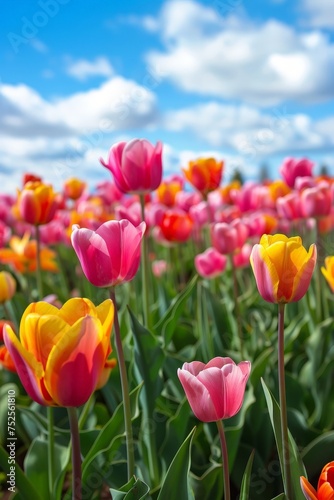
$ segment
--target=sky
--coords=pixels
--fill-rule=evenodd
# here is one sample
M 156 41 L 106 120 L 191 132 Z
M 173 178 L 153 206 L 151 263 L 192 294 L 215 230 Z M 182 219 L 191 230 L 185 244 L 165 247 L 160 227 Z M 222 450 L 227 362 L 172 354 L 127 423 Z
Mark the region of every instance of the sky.
M 237 168 L 245 179 L 258 180 L 261 167 L 266 166 L 269 178 L 278 178 L 280 166 L 285 157 L 307 157 L 315 162 L 315 174 L 324 164 L 334 176 L 334 12 L 332 0 L 257 0 L 157 0 L 120 2 L 103 0 L 19 0 L 0 3 L 0 193 L 15 193 L 21 186 L 24 172 L 35 173 L 59 190 L 67 178 L 78 177 L 86 181 L 92 191 L 99 181 L 111 180 L 111 173 L 98 162 L 100 157 L 107 158 L 110 147 L 117 142 L 140 138 L 163 143 L 164 176 L 180 172 L 191 159 L 212 156 L 225 162 L 224 182 L 228 182 Z

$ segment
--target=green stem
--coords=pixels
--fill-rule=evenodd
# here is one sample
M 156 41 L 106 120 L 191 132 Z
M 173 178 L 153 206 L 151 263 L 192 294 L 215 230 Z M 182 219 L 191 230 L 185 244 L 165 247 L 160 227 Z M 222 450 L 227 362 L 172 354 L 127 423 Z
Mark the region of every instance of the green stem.
M 113 302 L 115 310 L 114 321 L 115 343 L 120 374 L 122 393 L 126 439 L 127 459 L 128 480 L 130 480 L 134 474 L 134 449 L 131 418 L 131 409 L 130 402 L 128 381 L 125 361 L 120 330 L 117 307 L 115 292 L 114 288 L 110 287 L 110 296 Z
M 67 409 L 69 418 L 70 430 L 71 434 L 72 454 L 72 500 L 81 500 L 82 496 L 82 492 L 81 465 L 81 460 L 80 443 L 77 410 L 75 407 L 68 407 Z
M 42 300 L 43 296 L 42 276 L 41 275 L 41 260 L 40 253 L 41 249 L 40 238 L 40 233 L 39 226 L 36 226 L 36 247 L 37 245 L 36 254 L 36 275 L 38 292 L 39 300 Z
M 54 475 L 55 467 L 54 444 L 54 418 L 53 407 L 47 407 L 48 425 L 48 477 L 49 487 L 50 499 L 52 499 L 54 495 L 54 491 L 55 473 Z
M 88 416 L 91 408 L 94 403 L 94 393 L 92 393 L 88 400 L 85 404 L 79 418 L 79 424 L 78 422 L 79 430 L 82 430 L 84 426 Z
M 148 252 L 147 237 L 144 233 L 142 240 L 141 259 L 142 278 L 143 300 L 144 324 L 148 330 L 150 326 L 149 303 L 149 280 L 148 257 Z M 145 221 L 145 197 L 144 193 L 139 193 L 140 200 L 142 221 Z
M 278 367 L 279 389 L 280 415 L 282 440 L 282 444 L 284 480 L 284 485 L 285 493 L 289 500 L 293 499 L 292 483 L 290 465 L 290 454 L 288 436 L 287 410 L 286 399 L 285 376 L 284 349 L 284 317 L 285 303 L 278 303 Z
M 230 482 L 229 473 L 228 454 L 227 445 L 225 436 L 224 427 L 222 420 L 218 420 L 216 423 L 218 428 L 221 445 L 222 456 L 223 466 L 224 488 L 224 496 L 225 500 L 230 500 Z
M 240 310 L 239 297 L 237 277 L 236 270 L 233 260 L 233 253 L 229 254 L 229 255 L 233 281 L 233 293 L 234 299 L 235 313 L 237 325 L 237 330 L 238 334 L 240 351 L 241 359 L 245 359 L 244 354 L 244 345 L 242 332 L 242 328 Z

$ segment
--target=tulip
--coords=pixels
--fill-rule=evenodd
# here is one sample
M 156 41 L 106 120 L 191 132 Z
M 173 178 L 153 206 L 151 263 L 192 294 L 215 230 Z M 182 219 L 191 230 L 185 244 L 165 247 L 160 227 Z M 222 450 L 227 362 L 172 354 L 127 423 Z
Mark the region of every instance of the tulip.
M 0 366 L 11 372 L 16 373 L 16 368 L 11 356 L 6 346 L 2 345 L 4 340 L 3 339 L 3 331 L 4 327 L 6 324 L 10 325 L 13 330 L 15 330 L 15 326 L 14 325 L 11 321 L 7 320 L 0 320 Z
M 205 196 L 210 192 L 218 188 L 220 184 L 222 176 L 223 166 L 223 161 L 218 162 L 213 158 L 200 158 L 194 161 L 190 161 L 187 169 L 182 169 L 187 179 L 190 183 L 194 187 Z
M 177 175 L 174 175 L 162 181 L 156 192 L 158 201 L 164 205 L 170 207 L 172 207 L 175 203 L 176 194 L 182 190 L 184 183 L 183 178 Z
M 125 193 L 138 193 L 149 192 L 157 189 L 161 182 L 162 176 L 162 143 L 158 142 L 155 147 L 151 143 L 144 139 L 135 139 L 127 143 L 125 142 L 120 142 L 112 146 L 109 153 L 109 157 L 107 163 L 100 157 L 100 163 L 112 172 L 115 182 L 119 190 Z
M 299 159 L 288 157 L 284 161 L 279 170 L 284 180 L 289 187 L 294 188 L 297 177 L 311 177 L 313 168 L 315 164 L 306 158 Z
M 67 301 L 60 309 L 46 302 L 39 302 L 30 304 L 23 314 L 20 325 L 20 340 L 9 325 L 4 326 L 4 342 L 15 364 L 17 372 L 26 391 L 33 400 L 42 405 L 71 407 L 84 405 L 96 388 L 107 359 L 111 351 L 110 340 L 111 329 L 113 324 L 114 308 L 112 301 L 108 299 L 96 307 L 89 299 L 81 298 L 74 298 Z
M 193 412 L 198 419 L 204 422 L 211 422 L 232 417 L 239 412 L 243 401 L 246 384 L 250 374 L 251 364 L 249 361 L 243 361 L 236 365 L 234 361 L 228 357 L 215 357 L 206 364 L 199 361 L 194 361 L 190 363 L 184 363 L 182 367 L 177 373 Z
M 309 500 L 334 500 L 334 460 L 325 465 L 323 468 L 318 481 L 317 490 L 311 485 L 307 479 L 303 475 L 300 479 L 301 488 L 306 499 Z
M 9 272 L 5 271 L 1 271 L 0 274 L 0 304 L 5 302 L 13 297 L 16 291 L 16 282 L 12 275 Z
M 229 224 L 223 222 L 214 224 L 211 231 L 212 241 L 213 246 L 222 254 L 229 254 L 241 248 L 245 242 L 248 236 L 248 229 L 246 225 L 238 219 L 236 219 Z
M 326 256 L 324 263 L 326 265 L 321 267 L 321 271 L 328 283 L 332 292 L 334 293 L 334 256 Z
M 300 206 L 303 217 L 317 217 L 328 216 L 331 211 L 333 200 L 333 196 L 332 191 L 329 185 L 320 185 L 313 188 L 308 188 L 302 191 L 300 197 Z
M 213 248 L 209 248 L 204 252 L 196 256 L 194 261 L 196 270 L 199 275 L 204 278 L 210 279 L 218 276 L 223 273 L 226 267 L 227 263 L 227 258 L 215 249 Z
M 249 266 L 250 262 L 250 256 L 252 248 L 252 247 L 249 243 L 245 243 L 240 250 L 233 255 L 233 263 L 236 268 L 243 268 Z
M 55 194 L 52 187 L 41 182 L 35 181 L 36 182 L 31 181 L 24 185 L 23 189 L 18 196 L 18 208 L 20 215 L 25 222 L 38 226 L 38 225 L 45 224 L 51 221 L 55 215 L 58 205 Z
M 166 212 L 162 218 L 160 225 L 161 232 L 163 236 L 167 241 L 172 242 L 183 242 L 187 241 L 190 237 L 192 232 L 193 224 L 193 220 L 188 214 L 181 210 L 174 209 L 166 211 Z
M 168 266 L 167 262 L 164 260 L 156 260 L 152 262 L 152 271 L 154 276 L 158 278 L 160 278 L 167 272 Z
M 146 225 L 144 221 L 137 227 L 133 226 L 129 220 L 122 220 L 120 221 L 108 221 L 104 223 L 98 228 L 96 232 L 89 229 L 81 228 L 77 225 L 73 225 L 73 231 L 71 237 L 72 244 L 81 264 L 84 273 L 87 279 L 94 285 L 98 287 L 107 287 L 114 286 L 133 279 L 139 267 L 141 250 L 141 241 L 145 231 Z
M 259 292 L 266 301 L 276 303 L 285 303 L 298 301 L 304 296 L 309 286 L 316 262 L 317 254 L 316 246 L 313 243 L 308 251 L 305 249 L 299 236 L 289 238 L 283 234 L 269 235 L 266 234 L 262 236 L 259 244 L 254 245 L 251 254 L 250 259 Z
M 67 198 L 74 200 L 76 200 L 81 197 L 81 196 L 86 188 L 87 184 L 81 180 L 73 177 L 68 179 L 64 182 L 64 193 Z

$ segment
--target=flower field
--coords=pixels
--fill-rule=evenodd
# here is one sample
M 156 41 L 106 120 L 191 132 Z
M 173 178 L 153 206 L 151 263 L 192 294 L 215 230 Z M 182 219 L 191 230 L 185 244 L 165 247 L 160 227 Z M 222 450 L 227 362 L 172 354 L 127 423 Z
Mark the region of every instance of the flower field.
M 79 178 L 65 179 L 59 192 L 32 173 L 26 174 L 16 194 L 0 194 L 0 434 L 0 498 L 34 499 L 197 500 L 334 499 L 334 245 L 333 178 L 313 174 L 314 164 L 308 159 L 287 158 L 280 168 L 280 179 L 255 182 L 224 181 L 224 164 L 212 158 L 194 159 L 175 176 L 163 176 L 162 143 L 153 145 L 144 139 L 115 144 L 95 168 L 110 170 L 110 181 L 91 186 Z

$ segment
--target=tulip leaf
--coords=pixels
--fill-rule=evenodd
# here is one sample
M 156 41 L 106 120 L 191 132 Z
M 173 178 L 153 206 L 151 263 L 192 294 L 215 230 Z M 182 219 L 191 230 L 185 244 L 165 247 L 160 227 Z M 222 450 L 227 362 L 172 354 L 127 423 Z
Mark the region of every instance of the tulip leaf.
M 42 500 L 43 496 L 35 488 L 32 481 L 30 481 L 28 477 L 17 463 L 15 463 L 15 488 L 16 494 L 15 498 L 22 500 Z M 9 473 L 10 461 L 10 457 L 6 450 L 0 445 L 0 464 L 1 468 L 6 474 Z
M 129 311 L 132 329 L 134 335 L 135 353 L 135 368 L 137 379 L 145 381 L 141 396 L 145 399 L 145 410 L 149 414 L 153 413 L 157 396 L 161 394 L 163 385 L 162 378 L 159 374 L 165 359 L 159 340 L 155 337 L 142 325 L 138 321 L 130 309 Z
M 282 436 L 281 432 L 280 415 L 279 405 L 266 385 L 263 379 L 261 379 L 262 384 L 267 404 L 267 406 L 275 437 L 282 472 L 282 476 L 284 479 L 283 455 Z M 306 500 L 300 488 L 300 476 L 306 476 L 306 471 L 295 442 L 289 431 L 288 438 L 289 438 L 290 460 L 290 466 L 292 482 L 292 488 L 293 486 L 295 500 Z
M 172 461 L 167 471 L 160 491 L 157 500 L 170 500 L 179 498 L 183 500 L 191 500 L 195 498 L 191 490 L 190 492 L 188 477 L 191 461 L 191 446 L 196 428 L 195 426 L 182 444 Z
M 288 500 L 285 494 L 283 493 L 280 494 L 272 499 L 273 500 Z
M 194 475 L 190 472 L 190 480 L 191 486 L 194 492 L 194 498 L 199 498 L 202 500 L 212 500 L 212 498 L 222 498 L 224 489 L 223 477 L 222 464 L 215 463 L 207 470 L 206 470 L 204 474 L 199 477 Z
M 110 491 L 113 500 L 140 500 L 146 498 L 149 491 L 149 486 L 139 478 L 132 477 L 128 483 L 127 483 L 118 490 L 110 489 Z
M 252 467 L 254 458 L 255 450 L 253 450 L 249 458 L 243 477 L 241 485 L 240 495 L 239 500 L 248 500 L 249 496 L 249 492 L 251 476 Z
M 323 434 L 315 439 L 311 442 L 303 449 L 302 453 L 303 461 L 309 477 L 313 477 L 320 474 L 322 469 L 325 464 L 329 462 L 333 459 L 334 439 L 334 431 L 330 431 Z
M 101 430 L 84 459 L 82 465 L 82 477 L 83 483 L 88 479 L 92 463 L 97 456 L 103 452 L 108 451 L 112 446 L 114 442 L 119 436 L 123 436 L 125 429 L 124 424 L 123 401 L 117 407 L 111 418 Z M 130 400 L 132 420 L 138 416 L 138 399 L 142 384 L 139 384 L 134 390 L 130 392 Z
M 48 476 L 45 472 L 45 467 L 48 462 L 48 450 L 49 442 L 39 436 L 33 440 L 24 460 L 24 469 L 27 477 L 36 487 L 39 493 L 42 498 L 49 498 L 49 493 Z M 65 447 L 55 443 L 54 446 L 54 476 L 56 479 L 56 489 L 58 494 L 55 498 L 60 498 L 62 484 L 69 458 L 69 447 Z
M 171 341 L 176 328 L 177 324 L 182 313 L 186 302 L 193 290 L 197 280 L 198 276 L 196 275 L 182 291 L 174 298 L 166 312 L 155 326 L 154 329 L 157 333 L 159 333 L 164 340 L 165 347 L 167 348 Z

